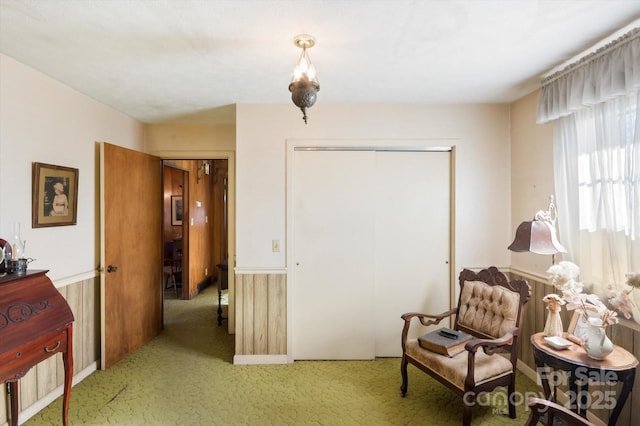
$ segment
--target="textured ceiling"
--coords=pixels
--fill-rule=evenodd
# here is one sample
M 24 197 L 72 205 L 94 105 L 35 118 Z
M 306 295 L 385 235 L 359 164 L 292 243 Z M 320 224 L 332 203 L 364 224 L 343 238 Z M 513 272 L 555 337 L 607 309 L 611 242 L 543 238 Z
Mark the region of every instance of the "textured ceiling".
M 94 0 L 0 0 L 0 52 L 36 69 L 93 98 L 143 122 L 177 121 L 210 122 L 233 120 L 231 103 L 290 103 L 287 87 L 300 51 L 293 43 L 294 36 L 303 32 L 315 36 L 317 43 L 309 52 L 321 84 L 317 103 L 508 103 L 538 88 L 541 75 L 640 17 L 640 0 L 577 0 L 459 1 L 451 0 L 409 1 L 307 0 L 285 1 L 263 0 L 230 1 Z

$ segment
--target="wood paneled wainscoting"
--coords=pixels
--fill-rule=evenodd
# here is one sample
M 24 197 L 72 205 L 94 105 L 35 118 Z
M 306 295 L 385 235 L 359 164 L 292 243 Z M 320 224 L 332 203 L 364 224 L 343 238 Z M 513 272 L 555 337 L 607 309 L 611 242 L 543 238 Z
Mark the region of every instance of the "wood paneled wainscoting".
M 510 273 L 510 279 L 524 279 L 528 281 L 531 287 L 532 295 L 525 312 L 522 324 L 522 335 L 520 339 L 520 357 L 518 364 L 519 369 L 536 382 L 540 383 L 536 372 L 530 336 L 544 329 L 547 313 L 542 299 L 546 294 L 553 293 L 555 289 L 547 283 L 546 277 L 532 275 L 513 269 Z M 588 410 L 589 419 L 596 423 L 607 424 L 613 407 L 609 408 L 597 408 L 597 406 L 606 406 L 608 394 L 614 397 L 620 393 L 622 384 L 608 385 L 604 384 L 590 383 L 589 388 L 591 406 Z M 640 326 L 634 322 L 622 319 L 620 324 L 609 327 L 607 332 L 613 343 L 640 357 Z M 632 391 L 617 422 L 617 426 L 631 426 L 637 424 L 631 420 L 640 416 L 640 371 L 636 371 L 636 376 Z M 561 312 L 563 326 L 565 331 L 570 322 L 573 311 L 568 311 L 563 308 Z M 560 395 L 560 402 L 564 403 L 568 401 L 565 395 Z M 561 384 L 560 389 L 566 392 L 569 386 Z M 540 385 L 540 394 L 535 396 L 545 398 Z M 558 380 L 564 381 L 559 376 Z
M 235 274 L 236 321 L 235 328 L 236 334 L 234 364 L 270 364 L 287 362 L 287 287 L 285 271 L 261 271 L 236 269 Z
M 74 315 L 73 334 L 74 384 L 85 378 L 97 369 L 97 362 L 99 357 L 100 329 L 99 289 L 100 279 L 93 273 L 87 273 L 60 282 L 54 281 L 55 286 L 68 303 Z M 19 415 L 20 422 L 24 422 L 57 398 L 63 394 L 64 368 L 61 355 L 57 354 L 40 363 L 30 370 L 20 381 L 19 394 L 21 411 Z M 0 385 L 0 391 L 3 395 L 0 399 L 0 425 L 7 424 L 9 419 L 6 397 L 6 385 Z M 73 397 L 70 404 L 73 405 Z

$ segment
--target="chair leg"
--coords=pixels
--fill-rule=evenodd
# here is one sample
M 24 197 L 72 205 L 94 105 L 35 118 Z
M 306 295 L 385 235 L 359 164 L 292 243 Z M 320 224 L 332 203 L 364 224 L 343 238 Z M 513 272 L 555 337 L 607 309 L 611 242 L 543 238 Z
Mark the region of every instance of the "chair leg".
M 473 405 L 468 403 L 465 400 L 464 405 L 464 409 L 462 413 L 462 424 L 463 426 L 467 426 L 471 425 L 471 410 L 475 404 L 475 395 L 473 398 Z
M 176 297 L 179 297 L 178 288 L 176 279 L 175 274 L 174 272 L 170 273 L 167 273 L 165 283 L 165 289 L 168 289 L 173 288 L 176 292 Z
M 471 411 L 475 406 L 478 399 L 478 394 L 471 390 L 467 390 L 462 397 L 462 403 L 463 407 L 462 412 L 462 424 L 465 426 L 469 426 L 471 423 Z
M 408 382 L 407 369 L 408 362 L 405 355 L 403 355 L 401 363 L 401 366 L 400 371 L 401 369 L 402 382 L 401 389 L 400 387 L 402 397 L 405 397 L 407 390 L 408 386 Z
M 509 416 L 512 420 L 516 418 L 516 408 L 514 403 L 515 391 L 515 373 L 512 377 L 512 378 L 508 387 L 508 400 L 509 412 Z

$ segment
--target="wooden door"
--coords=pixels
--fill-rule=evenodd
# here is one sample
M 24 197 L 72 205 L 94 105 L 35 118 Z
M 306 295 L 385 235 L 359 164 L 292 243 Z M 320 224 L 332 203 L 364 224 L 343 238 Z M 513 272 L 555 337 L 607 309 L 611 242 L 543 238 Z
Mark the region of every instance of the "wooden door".
M 101 263 L 102 267 L 101 280 L 101 368 L 106 369 L 159 334 L 162 324 L 162 273 L 160 266 L 162 259 L 162 200 L 161 163 L 159 158 L 106 143 L 101 143 Z

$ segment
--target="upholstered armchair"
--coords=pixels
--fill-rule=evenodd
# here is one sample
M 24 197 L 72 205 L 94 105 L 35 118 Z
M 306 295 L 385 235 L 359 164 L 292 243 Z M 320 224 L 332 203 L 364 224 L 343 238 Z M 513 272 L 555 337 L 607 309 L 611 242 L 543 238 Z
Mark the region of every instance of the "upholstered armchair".
M 524 307 L 530 297 L 530 287 L 525 280 L 517 280 L 511 281 L 494 266 L 476 273 L 466 269 L 459 275 L 460 294 L 457 307 L 439 315 L 433 315 L 418 313 L 407 313 L 403 315 L 402 345 L 403 353 L 401 364 L 402 383 L 401 387 L 402 397 L 406 395 L 408 386 L 407 369 L 408 364 L 412 364 L 461 396 L 463 400 L 463 425 L 469 425 L 477 396 L 500 387 L 508 387 L 509 417 L 516 418 L 512 395 L 515 391 L 516 364 L 518 355 L 518 342 Z M 447 323 L 441 325 L 472 335 L 473 339 L 466 343 L 464 351 L 452 357 L 444 356 L 421 347 L 416 339 L 408 339 L 410 327 L 419 325 L 432 326 L 439 324 L 445 318 Z

